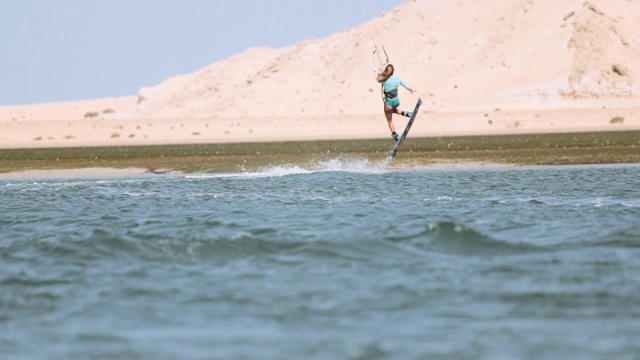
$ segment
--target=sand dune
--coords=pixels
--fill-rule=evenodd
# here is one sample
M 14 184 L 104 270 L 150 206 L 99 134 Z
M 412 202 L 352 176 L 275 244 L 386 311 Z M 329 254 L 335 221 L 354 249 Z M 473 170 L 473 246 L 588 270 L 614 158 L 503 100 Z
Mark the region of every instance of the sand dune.
M 409 2 L 371 22 L 321 40 L 311 40 L 283 49 L 253 49 L 190 74 L 171 79 L 144 91 L 145 100 L 137 111 L 144 117 L 193 117 L 331 115 L 355 115 L 379 112 L 379 88 L 367 64 L 367 54 L 373 50 L 371 39 L 377 29 L 400 75 L 420 92 L 416 95 L 425 98 L 428 109 L 435 111 L 455 111 L 507 109 L 578 108 L 601 106 L 637 106 L 640 101 L 640 42 L 637 35 L 640 29 L 640 3 L 621 0 L 588 2 L 575 0 L 563 1 L 532 0 L 436 1 L 425 0 Z M 415 97 L 404 94 L 407 103 L 413 103 Z

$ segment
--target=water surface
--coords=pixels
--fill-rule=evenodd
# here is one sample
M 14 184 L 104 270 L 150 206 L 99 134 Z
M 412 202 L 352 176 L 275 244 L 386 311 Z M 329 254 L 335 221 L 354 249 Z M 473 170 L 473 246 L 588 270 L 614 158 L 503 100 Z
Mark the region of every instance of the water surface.
M 99 358 L 140 359 L 423 359 L 427 358 L 476 359 L 634 359 L 640 350 L 640 165 L 533 167 L 472 167 L 395 169 L 361 160 L 335 160 L 308 167 L 271 167 L 257 172 L 104 178 L 0 180 L 0 328 L 0 359 L 76 359 Z

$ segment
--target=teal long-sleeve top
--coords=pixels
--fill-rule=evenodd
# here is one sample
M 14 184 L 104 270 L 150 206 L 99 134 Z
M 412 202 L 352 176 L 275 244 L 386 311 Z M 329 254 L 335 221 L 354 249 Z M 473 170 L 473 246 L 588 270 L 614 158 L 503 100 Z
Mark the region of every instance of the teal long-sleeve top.
M 397 90 L 399 86 L 403 86 L 405 89 L 410 90 L 410 86 L 403 81 L 400 77 L 393 75 L 395 76 L 392 76 L 384 82 L 382 84 L 385 94 L 390 93 L 396 95 L 391 97 L 393 98 L 393 97 L 397 96 Z

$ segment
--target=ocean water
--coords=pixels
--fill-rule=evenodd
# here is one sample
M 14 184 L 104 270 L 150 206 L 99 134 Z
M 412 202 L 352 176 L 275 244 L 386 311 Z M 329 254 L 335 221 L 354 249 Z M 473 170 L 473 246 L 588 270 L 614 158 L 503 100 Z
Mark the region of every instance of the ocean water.
M 525 167 L 434 167 L 399 169 L 357 159 L 335 160 L 309 167 L 271 167 L 258 172 L 101 178 L 0 180 L 0 359 L 640 359 L 640 164 Z

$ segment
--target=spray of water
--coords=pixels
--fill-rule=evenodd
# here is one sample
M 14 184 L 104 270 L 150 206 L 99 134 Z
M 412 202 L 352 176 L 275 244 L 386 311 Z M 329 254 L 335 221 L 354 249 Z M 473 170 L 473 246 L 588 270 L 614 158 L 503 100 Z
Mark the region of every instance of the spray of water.
M 207 174 L 195 175 L 188 175 L 187 178 L 210 178 L 233 177 L 278 177 L 294 175 L 300 175 L 327 172 L 371 173 L 372 174 L 383 173 L 388 171 L 387 166 L 390 159 L 386 159 L 380 162 L 372 162 L 368 159 L 364 158 L 357 158 L 347 159 L 336 158 L 325 161 L 319 161 L 305 166 L 299 165 L 284 165 L 270 166 L 260 170 L 254 171 L 247 171 L 243 170 L 238 173 Z

